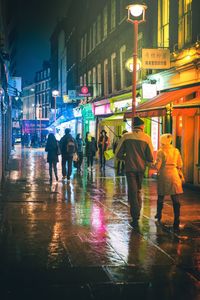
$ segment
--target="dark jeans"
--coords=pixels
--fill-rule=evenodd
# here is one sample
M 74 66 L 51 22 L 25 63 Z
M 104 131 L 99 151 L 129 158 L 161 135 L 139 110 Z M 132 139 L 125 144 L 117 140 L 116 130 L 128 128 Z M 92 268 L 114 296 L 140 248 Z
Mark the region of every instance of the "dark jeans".
M 93 162 L 94 158 L 93 155 L 89 155 L 88 157 L 87 155 L 87 164 L 88 168 L 90 165 L 92 168 L 93 164 Z
M 130 206 L 130 212 L 133 222 L 137 222 L 139 220 L 141 207 L 142 203 L 141 192 L 142 183 L 144 175 L 144 173 L 134 172 L 129 172 L 131 173 L 126 173 L 127 182 L 128 186 L 128 199 Z
M 50 180 L 52 180 L 52 167 L 54 169 L 54 173 L 56 178 L 57 178 L 57 162 L 53 161 L 54 162 L 49 162 L 49 172 Z
M 77 164 L 77 169 L 80 170 L 81 168 L 81 167 L 83 160 L 83 152 L 78 152 L 78 159 L 79 157 Z
M 125 164 L 124 161 L 120 160 L 118 160 L 117 163 L 117 175 L 124 175 Z
M 104 154 L 104 152 L 100 147 L 99 151 L 100 161 L 100 165 L 101 167 L 105 167 L 105 162 L 106 162 Z
M 65 176 L 67 175 L 68 180 L 69 179 L 71 175 L 72 171 L 72 165 L 73 157 L 69 156 L 71 157 L 62 157 L 62 175 Z M 66 170 L 66 162 L 67 164 L 67 173 Z

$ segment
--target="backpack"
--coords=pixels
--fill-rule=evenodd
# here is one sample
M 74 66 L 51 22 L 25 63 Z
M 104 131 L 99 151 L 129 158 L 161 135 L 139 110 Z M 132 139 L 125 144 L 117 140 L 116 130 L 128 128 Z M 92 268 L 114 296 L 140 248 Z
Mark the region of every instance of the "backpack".
M 67 142 L 66 146 L 66 150 L 67 154 L 73 156 L 73 152 L 74 154 L 76 150 L 76 146 L 75 143 L 73 139 L 69 139 Z

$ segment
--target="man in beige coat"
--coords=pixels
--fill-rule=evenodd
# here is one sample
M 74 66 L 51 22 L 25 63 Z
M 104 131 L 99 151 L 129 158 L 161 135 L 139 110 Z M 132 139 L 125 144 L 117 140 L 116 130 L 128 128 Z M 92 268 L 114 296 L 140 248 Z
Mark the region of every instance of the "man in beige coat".
M 125 171 L 127 180 L 128 190 L 128 199 L 130 206 L 130 212 L 132 219 L 131 226 L 137 228 L 140 215 L 141 205 L 142 204 L 141 193 L 142 182 L 144 177 L 144 173 L 147 165 L 148 164 L 153 162 L 153 148 L 150 136 L 144 133 L 144 121 L 138 117 L 134 117 L 134 128 L 133 132 L 125 133 L 120 140 L 117 146 L 115 154 L 118 160 L 125 160 Z
M 179 175 L 179 170 L 181 170 L 183 164 L 181 156 L 179 150 L 172 145 L 172 135 L 167 133 L 168 134 L 163 134 L 160 138 L 161 148 L 158 150 L 156 162 L 156 167 L 158 171 L 158 184 L 157 188 L 158 192 L 157 209 L 157 213 L 155 217 L 160 223 L 162 215 L 163 203 L 165 195 L 170 195 L 173 203 L 174 215 L 174 222 L 173 226 L 176 231 L 179 227 L 180 221 L 180 202 L 179 197 L 183 192 L 181 179 Z

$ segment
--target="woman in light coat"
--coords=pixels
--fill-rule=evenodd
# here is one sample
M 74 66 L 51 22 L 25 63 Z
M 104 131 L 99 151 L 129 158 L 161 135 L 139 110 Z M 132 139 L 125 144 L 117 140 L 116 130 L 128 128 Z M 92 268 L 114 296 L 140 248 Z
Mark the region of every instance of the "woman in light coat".
M 163 134 L 160 138 L 161 146 L 157 154 L 156 164 L 155 164 L 158 171 L 158 184 L 157 188 L 158 192 L 157 209 L 157 213 L 155 217 L 159 221 L 161 221 L 163 204 L 164 199 L 165 195 L 170 195 L 173 203 L 174 215 L 174 222 L 173 226 L 176 231 L 179 227 L 180 221 L 180 196 L 183 192 L 181 179 L 179 175 L 179 170 L 181 170 L 183 164 L 181 156 L 179 150 L 171 144 L 172 140 L 172 134 Z

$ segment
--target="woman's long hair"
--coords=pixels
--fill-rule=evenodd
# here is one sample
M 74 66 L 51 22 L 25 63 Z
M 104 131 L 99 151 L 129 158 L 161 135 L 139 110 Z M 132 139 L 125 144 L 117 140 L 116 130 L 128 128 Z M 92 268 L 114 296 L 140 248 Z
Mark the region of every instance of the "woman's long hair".
M 57 147 L 57 141 L 53 133 L 51 133 L 48 135 L 47 144 L 46 146 L 49 148 L 52 148 L 50 147 L 55 148 Z

